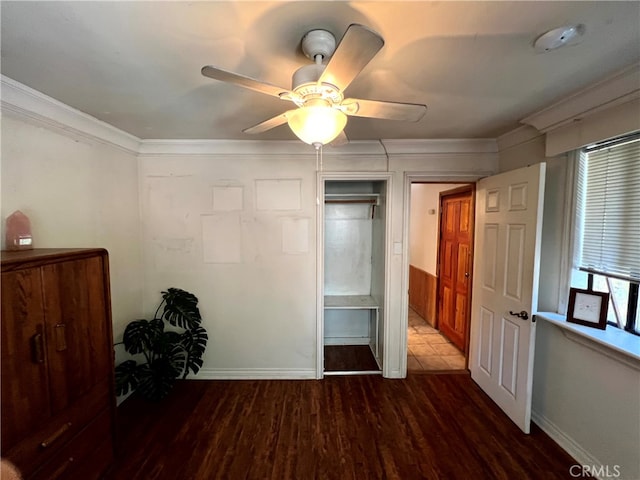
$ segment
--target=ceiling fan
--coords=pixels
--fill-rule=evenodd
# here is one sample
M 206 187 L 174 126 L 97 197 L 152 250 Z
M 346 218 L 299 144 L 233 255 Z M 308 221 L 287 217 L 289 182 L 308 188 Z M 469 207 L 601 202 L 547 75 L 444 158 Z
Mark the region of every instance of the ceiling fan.
M 315 63 L 301 67 L 293 74 L 291 90 L 257 80 L 212 66 L 204 66 L 201 71 L 204 76 L 237 85 L 285 100 L 293 102 L 297 107 L 242 131 L 249 134 L 258 134 L 286 123 L 301 140 L 318 148 L 327 143 L 339 144 L 348 142 L 343 130 L 347 122 L 347 116 L 354 116 L 417 122 L 426 114 L 426 105 L 380 101 L 344 97 L 344 91 L 385 44 L 381 35 L 362 25 L 350 24 L 337 47 L 335 38 L 329 31 L 320 29 L 309 31 L 302 39 L 302 52 Z

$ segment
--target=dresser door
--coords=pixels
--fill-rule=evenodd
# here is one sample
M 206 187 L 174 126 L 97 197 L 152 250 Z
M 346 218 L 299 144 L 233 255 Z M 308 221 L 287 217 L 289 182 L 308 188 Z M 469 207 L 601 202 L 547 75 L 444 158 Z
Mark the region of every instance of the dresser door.
M 42 267 L 48 352 L 49 368 L 51 379 L 51 404 L 54 412 L 60 411 L 89 392 L 96 385 L 102 382 L 111 375 L 109 356 L 112 350 L 109 332 L 108 312 L 105 300 L 105 281 L 103 257 L 96 257 L 53 264 Z
M 42 288 L 40 269 L 34 268 L 3 273 L 1 279 L 1 420 L 1 439 L 3 452 L 7 451 L 26 435 L 38 429 L 50 416 L 48 378 L 47 372 L 45 323 L 43 311 Z

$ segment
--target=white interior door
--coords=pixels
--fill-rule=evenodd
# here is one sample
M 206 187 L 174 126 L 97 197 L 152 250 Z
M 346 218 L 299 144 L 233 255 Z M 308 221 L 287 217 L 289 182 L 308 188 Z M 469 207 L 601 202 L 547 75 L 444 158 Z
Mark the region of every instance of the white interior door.
M 530 426 L 535 327 L 533 316 L 537 307 L 537 296 L 545 173 L 546 163 L 536 165 L 507 172 L 478 181 L 476 199 L 476 234 L 469 365 L 473 379 L 525 433 L 529 433 Z

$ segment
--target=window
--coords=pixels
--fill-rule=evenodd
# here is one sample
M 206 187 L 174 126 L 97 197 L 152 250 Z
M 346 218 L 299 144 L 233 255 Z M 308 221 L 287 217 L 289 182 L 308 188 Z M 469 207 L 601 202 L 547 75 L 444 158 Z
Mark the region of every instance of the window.
M 572 286 L 610 293 L 608 320 L 610 324 L 636 334 L 640 334 L 639 290 L 640 280 L 640 132 L 632 135 L 587 147 L 580 152 L 576 174 L 576 238 L 574 264 L 571 281 Z

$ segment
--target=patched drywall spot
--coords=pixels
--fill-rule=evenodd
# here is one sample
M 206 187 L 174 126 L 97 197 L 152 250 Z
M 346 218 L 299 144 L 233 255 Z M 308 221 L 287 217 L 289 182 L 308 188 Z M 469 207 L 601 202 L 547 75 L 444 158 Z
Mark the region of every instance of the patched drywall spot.
M 309 218 L 282 218 L 282 252 L 286 254 L 301 254 L 309 252 Z
M 274 210 L 301 210 L 301 187 L 302 183 L 301 179 L 273 179 L 271 180 L 255 180 L 256 200 L 256 209 L 261 211 Z
M 220 214 L 216 215 L 201 215 L 202 229 L 203 253 L 203 259 L 205 263 L 241 263 L 242 259 L 242 240 L 240 216 L 237 214 Z
M 182 177 L 147 177 L 146 194 L 147 195 L 145 208 L 144 219 L 146 227 L 154 238 L 167 238 L 171 239 L 196 238 L 200 235 L 199 214 L 211 211 L 211 191 L 209 186 L 201 179 L 191 176 Z
M 159 210 L 164 211 L 168 209 L 175 209 L 183 211 L 204 210 L 210 209 L 211 198 L 208 190 L 202 179 L 190 175 L 188 176 L 172 176 L 168 177 L 158 176 L 147 176 L 146 181 L 149 193 L 149 207 L 151 211 Z
M 194 259 L 194 238 L 177 238 L 157 237 L 152 239 L 154 264 L 156 271 L 170 271 L 189 270 L 193 268 L 195 264 Z
M 213 211 L 217 212 L 228 211 L 239 211 L 243 210 L 243 198 L 244 188 L 241 186 L 213 186 Z

